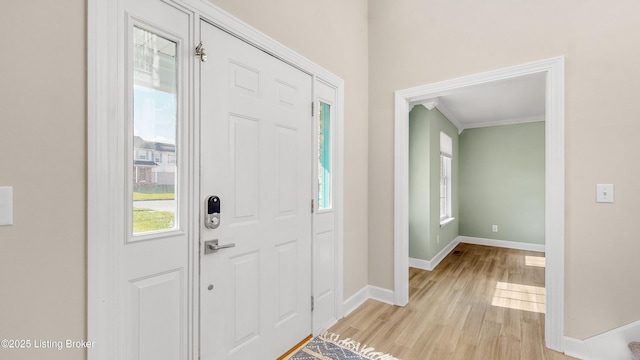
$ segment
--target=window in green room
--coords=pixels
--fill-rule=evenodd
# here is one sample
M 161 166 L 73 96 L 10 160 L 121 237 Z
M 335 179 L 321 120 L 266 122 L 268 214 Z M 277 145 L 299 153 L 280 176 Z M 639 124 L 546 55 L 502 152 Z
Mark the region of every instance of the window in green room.
M 451 199 L 452 195 L 451 191 L 452 179 L 452 139 L 443 132 L 440 132 L 440 224 L 443 225 L 453 220 L 452 213 Z

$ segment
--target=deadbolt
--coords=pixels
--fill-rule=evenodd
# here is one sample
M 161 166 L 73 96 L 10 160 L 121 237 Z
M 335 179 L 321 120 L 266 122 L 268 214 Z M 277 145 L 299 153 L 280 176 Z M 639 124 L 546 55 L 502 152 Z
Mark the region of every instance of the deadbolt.
M 216 229 L 220 224 L 221 219 L 220 216 L 221 207 L 220 198 L 217 196 L 209 196 L 206 201 L 205 227 L 209 229 Z

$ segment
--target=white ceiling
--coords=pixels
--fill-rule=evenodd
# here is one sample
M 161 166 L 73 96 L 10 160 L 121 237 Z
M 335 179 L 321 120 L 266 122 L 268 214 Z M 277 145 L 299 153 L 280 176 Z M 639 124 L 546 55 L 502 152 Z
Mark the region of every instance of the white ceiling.
M 528 75 L 470 87 L 458 90 L 454 93 L 441 96 L 436 99 L 430 99 L 422 102 L 426 107 L 435 106 L 461 130 L 470 128 L 539 121 L 544 121 L 545 111 L 545 92 L 546 82 L 544 74 Z

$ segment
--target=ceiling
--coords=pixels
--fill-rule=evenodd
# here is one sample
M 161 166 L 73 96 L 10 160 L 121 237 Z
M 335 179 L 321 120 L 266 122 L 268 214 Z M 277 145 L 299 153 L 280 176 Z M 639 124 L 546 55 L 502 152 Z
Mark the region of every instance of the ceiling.
M 519 77 L 469 87 L 457 90 L 453 93 L 441 96 L 435 99 L 429 99 L 421 102 L 425 107 L 430 108 L 436 107 L 450 120 L 457 126 L 460 131 L 471 128 L 539 121 L 544 121 L 545 113 L 545 98 L 546 78 L 544 73 Z

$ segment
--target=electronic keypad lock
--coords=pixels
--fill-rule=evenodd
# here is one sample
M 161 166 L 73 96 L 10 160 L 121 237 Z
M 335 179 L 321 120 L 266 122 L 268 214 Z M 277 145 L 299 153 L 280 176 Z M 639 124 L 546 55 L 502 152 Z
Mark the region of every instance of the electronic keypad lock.
M 216 229 L 220 224 L 220 198 L 217 196 L 209 196 L 206 201 L 206 210 L 205 223 L 205 227 L 209 229 Z

